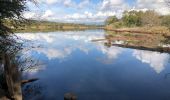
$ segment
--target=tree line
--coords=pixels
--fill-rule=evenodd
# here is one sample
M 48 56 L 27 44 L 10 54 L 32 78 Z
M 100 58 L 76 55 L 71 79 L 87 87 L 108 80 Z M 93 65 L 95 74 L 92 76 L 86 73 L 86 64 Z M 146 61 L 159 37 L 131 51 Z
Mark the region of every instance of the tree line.
M 170 15 L 161 15 L 156 12 L 153 10 L 149 10 L 144 12 L 142 11 L 137 11 L 133 10 L 131 11 L 125 11 L 123 14 L 122 18 L 120 18 L 120 19 L 115 16 L 108 17 L 105 22 L 106 25 L 110 25 L 114 27 L 114 28 L 129 27 L 136 27 L 149 26 L 147 27 L 154 26 L 165 26 L 169 28 L 170 28 Z

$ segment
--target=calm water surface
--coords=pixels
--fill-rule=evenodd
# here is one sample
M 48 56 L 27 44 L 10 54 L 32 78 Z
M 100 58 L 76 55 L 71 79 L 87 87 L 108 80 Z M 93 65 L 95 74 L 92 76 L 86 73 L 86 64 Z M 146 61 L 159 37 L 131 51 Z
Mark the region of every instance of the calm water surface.
M 41 46 L 38 48 L 31 49 L 28 54 L 32 57 L 40 60 L 43 64 L 42 66 L 25 72 L 24 77 L 31 78 L 39 78 L 39 80 L 31 84 L 26 85 L 23 90 L 27 92 L 25 97 L 29 100 L 63 100 L 64 94 L 69 92 L 74 93 L 78 96 L 78 100 L 170 100 L 170 55 L 167 53 L 163 53 L 131 49 L 122 48 L 113 46 L 109 47 L 105 46 L 103 41 L 97 42 L 93 42 L 90 40 L 96 39 L 100 39 L 104 38 L 105 31 L 100 30 L 93 30 L 95 31 L 61 32 L 35 33 L 29 33 L 21 34 L 16 34 L 26 40 L 31 40 L 30 44 L 39 45 Z

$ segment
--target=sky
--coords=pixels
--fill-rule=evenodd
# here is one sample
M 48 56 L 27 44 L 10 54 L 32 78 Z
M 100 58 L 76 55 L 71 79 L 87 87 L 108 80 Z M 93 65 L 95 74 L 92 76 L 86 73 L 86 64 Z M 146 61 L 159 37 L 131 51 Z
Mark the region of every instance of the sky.
M 154 10 L 160 14 L 165 15 L 170 13 L 170 8 L 167 7 L 167 5 L 164 0 L 36 0 L 37 2 L 37 4 L 36 5 L 31 2 L 28 2 L 27 5 L 29 11 L 24 12 L 23 16 L 26 18 L 30 19 L 45 20 L 58 22 L 81 23 L 103 23 L 107 17 L 108 18 L 110 16 L 116 16 L 119 18 L 123 17 L 122 16 L 122 14 L 125 10 L 129 11 L 131 10 L 135 10 L 139 11 L 139 10 L 143 11 L 150 10 Z

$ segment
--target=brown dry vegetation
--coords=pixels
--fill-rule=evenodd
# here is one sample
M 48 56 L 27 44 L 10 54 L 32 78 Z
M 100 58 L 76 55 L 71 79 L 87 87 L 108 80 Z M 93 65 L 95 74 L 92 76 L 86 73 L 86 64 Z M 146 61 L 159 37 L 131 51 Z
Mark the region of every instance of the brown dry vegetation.
M 109 25 L 105 27 L 105 30 L 112 31 L 124 32 L 137 33 L 152 34 L 161 34 L 166 36 L 170 36 L 170 31 L 168 27 L 164 26 L 154 26 L 150 27 L 146 26 L 142 27 L 138 27 L 128 28 L 129 27 L 123 28 L 114 28 L 110 25 Z

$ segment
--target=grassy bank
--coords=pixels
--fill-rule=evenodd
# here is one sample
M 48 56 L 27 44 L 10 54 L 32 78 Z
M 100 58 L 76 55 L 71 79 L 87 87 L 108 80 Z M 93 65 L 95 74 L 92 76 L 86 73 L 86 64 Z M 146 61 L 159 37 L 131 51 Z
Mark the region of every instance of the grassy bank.
M 149 26 L 139 27 L 130 27 L 132 28 L 125 27 L 119 28 L 115 28 L 111 25 L 107 25 L 107 27 L 106 25 L 104 29 L 109 31 L 122 32 L 136 33 L 151 34 L 161 34 L 166 36 L 170 36 L 170 31 L 168 27 L 164 26 L 153 26 L 147 27 Z

